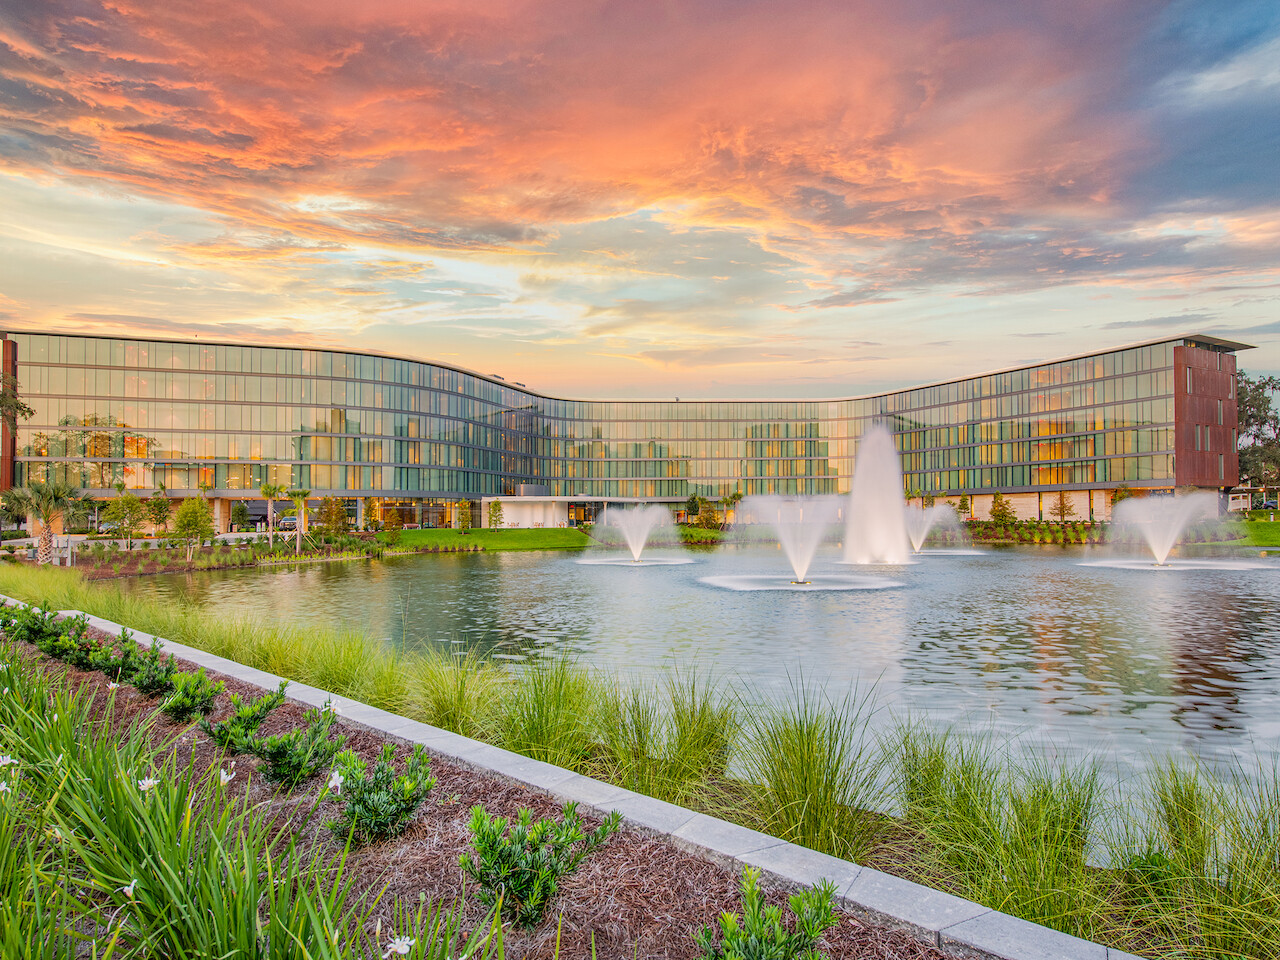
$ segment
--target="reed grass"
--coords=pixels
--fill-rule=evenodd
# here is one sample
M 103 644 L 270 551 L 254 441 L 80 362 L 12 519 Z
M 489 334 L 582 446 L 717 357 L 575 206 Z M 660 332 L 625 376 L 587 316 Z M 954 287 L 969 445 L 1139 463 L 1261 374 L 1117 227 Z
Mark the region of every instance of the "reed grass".
M 429 648 L 416 656 L 408 659 L 403 668 L 407 677 L 407 712 L 434 726 L 476 739 L 489 740 L 497 736 L 499 706 L 505 699 L 512 681 L 510 675 L 503 668 L 471 651 L 463 655 L 456 655 L 434 648 Z
M 591 757 L 593 737 L 591 720 L 602 695 L 602 684 L 576 662 L 566 658 L 534 661 L 519 674 L 508 698 L 501 705 L 498 720 L 498 739 L 502 746 L 527 756 L 576 771 L 584 771 Z
M 835 701 L 796 682 L 786 704 L 770 708 L 739 708 L 751 714 L 744 727 L 738 760 L 751 804 L 762 829 L 778 837 L 832 855 L 865 862 L 884 828 L 884 818 L 877 814 L 885 798 L 880 776 L 885 758 L 866 733 L 866 722 L 874 706 L 868 698 L 859 697 L 857 690 Z

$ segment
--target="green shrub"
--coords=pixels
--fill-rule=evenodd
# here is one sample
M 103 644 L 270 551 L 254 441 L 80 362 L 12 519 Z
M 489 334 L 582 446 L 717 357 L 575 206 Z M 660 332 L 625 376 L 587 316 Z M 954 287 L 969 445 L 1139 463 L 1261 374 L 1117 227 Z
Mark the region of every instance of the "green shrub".
M 199 721 L 200 728 L 214 743 L 227 752 L 233 754 L 250 752 L 254 735 L 269 713 L 284 702 L 288 681 L 281 681 L 277 690 L 266 694 L 248 704 L 244 704 L 239 695 L 233 692 L 229 698 L 233 711 L 232 715 L 222 721 L 212 722 L 206 717 Z
M 330 739 L 330 732 L 337 715 L 327 706 L 323 709 L 310 709 L 304 716 L 305 726 L 285 733 L 264 738 L 255 738 L 250 751 L 265 761 L 265 775 L 268 780 L 294 786 L 312 777 L 323 767 L 328 765 L 346 743 L 345 734 Z
M 4 617 L 0 623 L 9 639 L 15 642 L 28 643 L 38 647 L 49 638 L 56 636 L 60 631 L 54 620 L 56 613 L 53 609 L 46 610 L 33 606 L 24 607 L 4 607 Z
M 128 682 L 133 678 L 140 667 L 142 654 L 139 647 L 127 629 L 121 628 L 118 651 L 111 644 L 106 644 L 97 650 L 91 661 L 91 668 L 100 671 L 118 682 Z
M 61 660 L 73 666 L 83 669 L 90 669 L 95 653 L 105 646 L 104 642 L 91 640 L 87 635 L 88 626 L 87 619 L 82 615 L 56 623 L 50 623 L 50 630 L 40 639 L 36 640 L 36 644 L 43 653 L 52 658 Z
M 489 816 L 483 806 L 473 806 L 470 825 L 475 856 L 463 853 L 459 861 L 465 873 L 479 885 L 478 897 L 491 906 L 501 901 L 502 914 L 520 926 L 532 926 L 538 922 L 556 891 L 559 880 L 573 871 L 587 855 L 618 829 L 621 815 L 614 811 L 590 834 L 582 833 L 575 802 L 563 807 L 561 823 L 551 819 L 532 820 L 532 810 L 522 808 L 509 831 L 507 818 Z
M 166 694 L 173 689 L 173 678 L 176 671 L 176 661 L 172 655 L 165 656 L 161 652 L 162 643 L 156 637 L 149 648 L 138 653 L 136 661 L 136 668 L 129 682 L 144 695 L 151 696 Z
M 832 906 L 835 886 L 831 881 L 823 880 L 815 888 L 790 896 L 789 903 L 795 922 L 789 927 L 783 923 L 781 907 L 765 906 L 763 895 L 758 888 L 759 870 L 747 866 L 742 878 L 743 918 L 725 911 L 719 919 L 719 943 L 716 942 L 716 927 L 704 926 L 693 938 L 703 952 L 701 960 L 816 960 L 826 956 L 815 947 L 824 932 L 838 922 Z
M 179 722 L 185 722 L 198 713 L 203 715 L 211 712 L 215 698 L 225 690 L 225 683 L 221 681 L 213 682 L 207 676 L 203 667 L 194 673 L 184 672 L 175 674 L 172 679 L 172 691 L 160 706 L 160 710 L 172 719 Z
M 425 747 L 417 744 L 407 762 L 405 775 L 397 775 L 393 764 L 395 747 L 385 743 L 378 758 L 371 768 L 351 751 L 345 751 L 337 756 L 331 783 L 344 800 L 343 814 L 328 825 L 339 837 L 351 836 L 358 843 L 365 843 L 398 835 L 435 784 L 435 779 L 431 776 Z

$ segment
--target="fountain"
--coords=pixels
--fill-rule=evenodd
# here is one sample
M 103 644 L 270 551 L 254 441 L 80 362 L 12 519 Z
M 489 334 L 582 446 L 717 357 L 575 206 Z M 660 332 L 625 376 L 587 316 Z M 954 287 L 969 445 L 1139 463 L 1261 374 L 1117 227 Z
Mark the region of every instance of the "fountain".
M 946 503 L 941 503 L 927 508 L 908 503 L 905 510 L 905 524 L 914 554 L 919 554 L 932 531 L 936 528 L 942 528 L 963 533 L 955 508 Z
M 1081 565 L 1086 566 L 1138 569 L 1252 569 L 1263 565 L 1241 558 L 1199 557 L 1191 559 L 1170 560 L 1169 555 L 1192 524 L 1208 520 L 1218 520 L 1218 495 L 1211 492 L 1200 492 L 1173 497 L 1163 496 L 1134 497 L 1114 506 L 1112 517 L 1113 529 L 1117 532 L 1110 538 L 1117 543 L 1138 541 L 1146 546 L 1151 559 L 1116 558 L 1084 561 Z
M 853 564 L 900 564 L 909 562 L 910 546 L 906 521 L 902 474 L 897 450 L 891 433 L 884 426 L 875 426 L 866 433 L 858 443 L 847 520 L 844 561 Z
M 771 528 L 791 568 L 793 576 L 790 580 L 767 576 L 745 576 L 739 575 L 706 577 L 702 582 L 732 590 L 796 590 L 800 591 L 878 589 L 900 586 L 897 582 L 878 577 L 810 576 L 809 571 L 819 547 L 832 527 L 838 522 L 841 502 L 835 497 L 790 498 L 778 496 L 759 496 L 746 499 L 739 508 L 738 515 L 742 522 L 766 525 Z
M 600 523 L 602 527 L 616 528 L 621 534 L 631 554 L 631 561 L 607 557 L 587 557 L 578 561 L 583 564 L 612 565 L 620 564 L 635 565 L 667 565 L 693 562 L 689 557 L 653 557 L 642 560 L 642 555 L 654 530 L 670 529 L 674 526 L 669 508 L 661 505 L 643 505 L 629 508 L 606 508 Z

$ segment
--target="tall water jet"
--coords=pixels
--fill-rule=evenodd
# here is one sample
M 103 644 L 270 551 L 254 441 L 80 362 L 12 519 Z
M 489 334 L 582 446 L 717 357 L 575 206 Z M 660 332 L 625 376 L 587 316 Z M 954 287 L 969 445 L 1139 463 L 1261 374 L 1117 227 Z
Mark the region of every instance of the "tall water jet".
M 962 532 L 958 516 L 954 508 L 945 502 L 927 508 L 908 503 L 905 509 L 905 526 L 913 552 L 919 553 L 931 533 L 936 529 L 945 529 L 957 532 Z
M 883 426 L 875 426 L 864 435 L 857 445 L 855 468 L 846 522 L 845 562 L 859 564 L 901 564 L 909 561 L 910 547 L 906 524 L 902 474 L 897 450 L 891 433 Z
M 670 510 L 663 505 L 646 505 L 623 509 L 607 508 L 604 517 L 604 524 L 618 529 L 622 534 L 635 562 L 639 562 L 650 536 L 655 529 L 673 526 Z
M 739 518 L 748 522 L 766 524 L 772 528 L 792 568 L 795 584 L 805 584 L 808 571 L 818 548 L 830 528 L 838 520 L 840 503 L 833 497 L 789 498 L 778 496 L 758 496 L 749 498 L 739 508 Z
M 1165 565 L 1169 554 L 1192 523 L 1218 517 L 1218 497 L 1216 493 L 1203 492 L 1173 497 L 1143 497 L 1124 500 L 1113 508 L 1112 521 L 1121 533 L 1135 533 L 1148 547 L 1157 565 Z

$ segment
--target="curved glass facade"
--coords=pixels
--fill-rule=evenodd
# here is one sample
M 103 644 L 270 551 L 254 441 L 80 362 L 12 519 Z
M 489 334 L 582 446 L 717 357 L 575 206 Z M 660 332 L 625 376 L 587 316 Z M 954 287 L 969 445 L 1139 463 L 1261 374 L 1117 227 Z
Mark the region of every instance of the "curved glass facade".
M 1236 344 L 1179 338 L 880 395 L 827 401 L 582 401 L 546 397 L 503 381 L 438 364 L 343 351 L 13 332 L 20 392 L 37 413 L 17 430 L 14 482 L 54 477 L 95 491 L 117 484 L 182 492 L 203 486 L 251 496 L 264 481 L 307 488 L 316 496 L 471 499 L 513 493 L 519 484 L 541 485 L 549 495 L 594 500 L 686 500 L 692 493 L 717 499 L 730 493 L 826 494 L 848 492 L 857 456 L 856 441 L 874 422 L 886 423 L 897 435 L 907 490 L 927 493 L 1027 492 L 1117 486 L 1174 486 L 1175 394 L 1179 387 L 1176 351 L 1182 346 L 1229 357 Z

